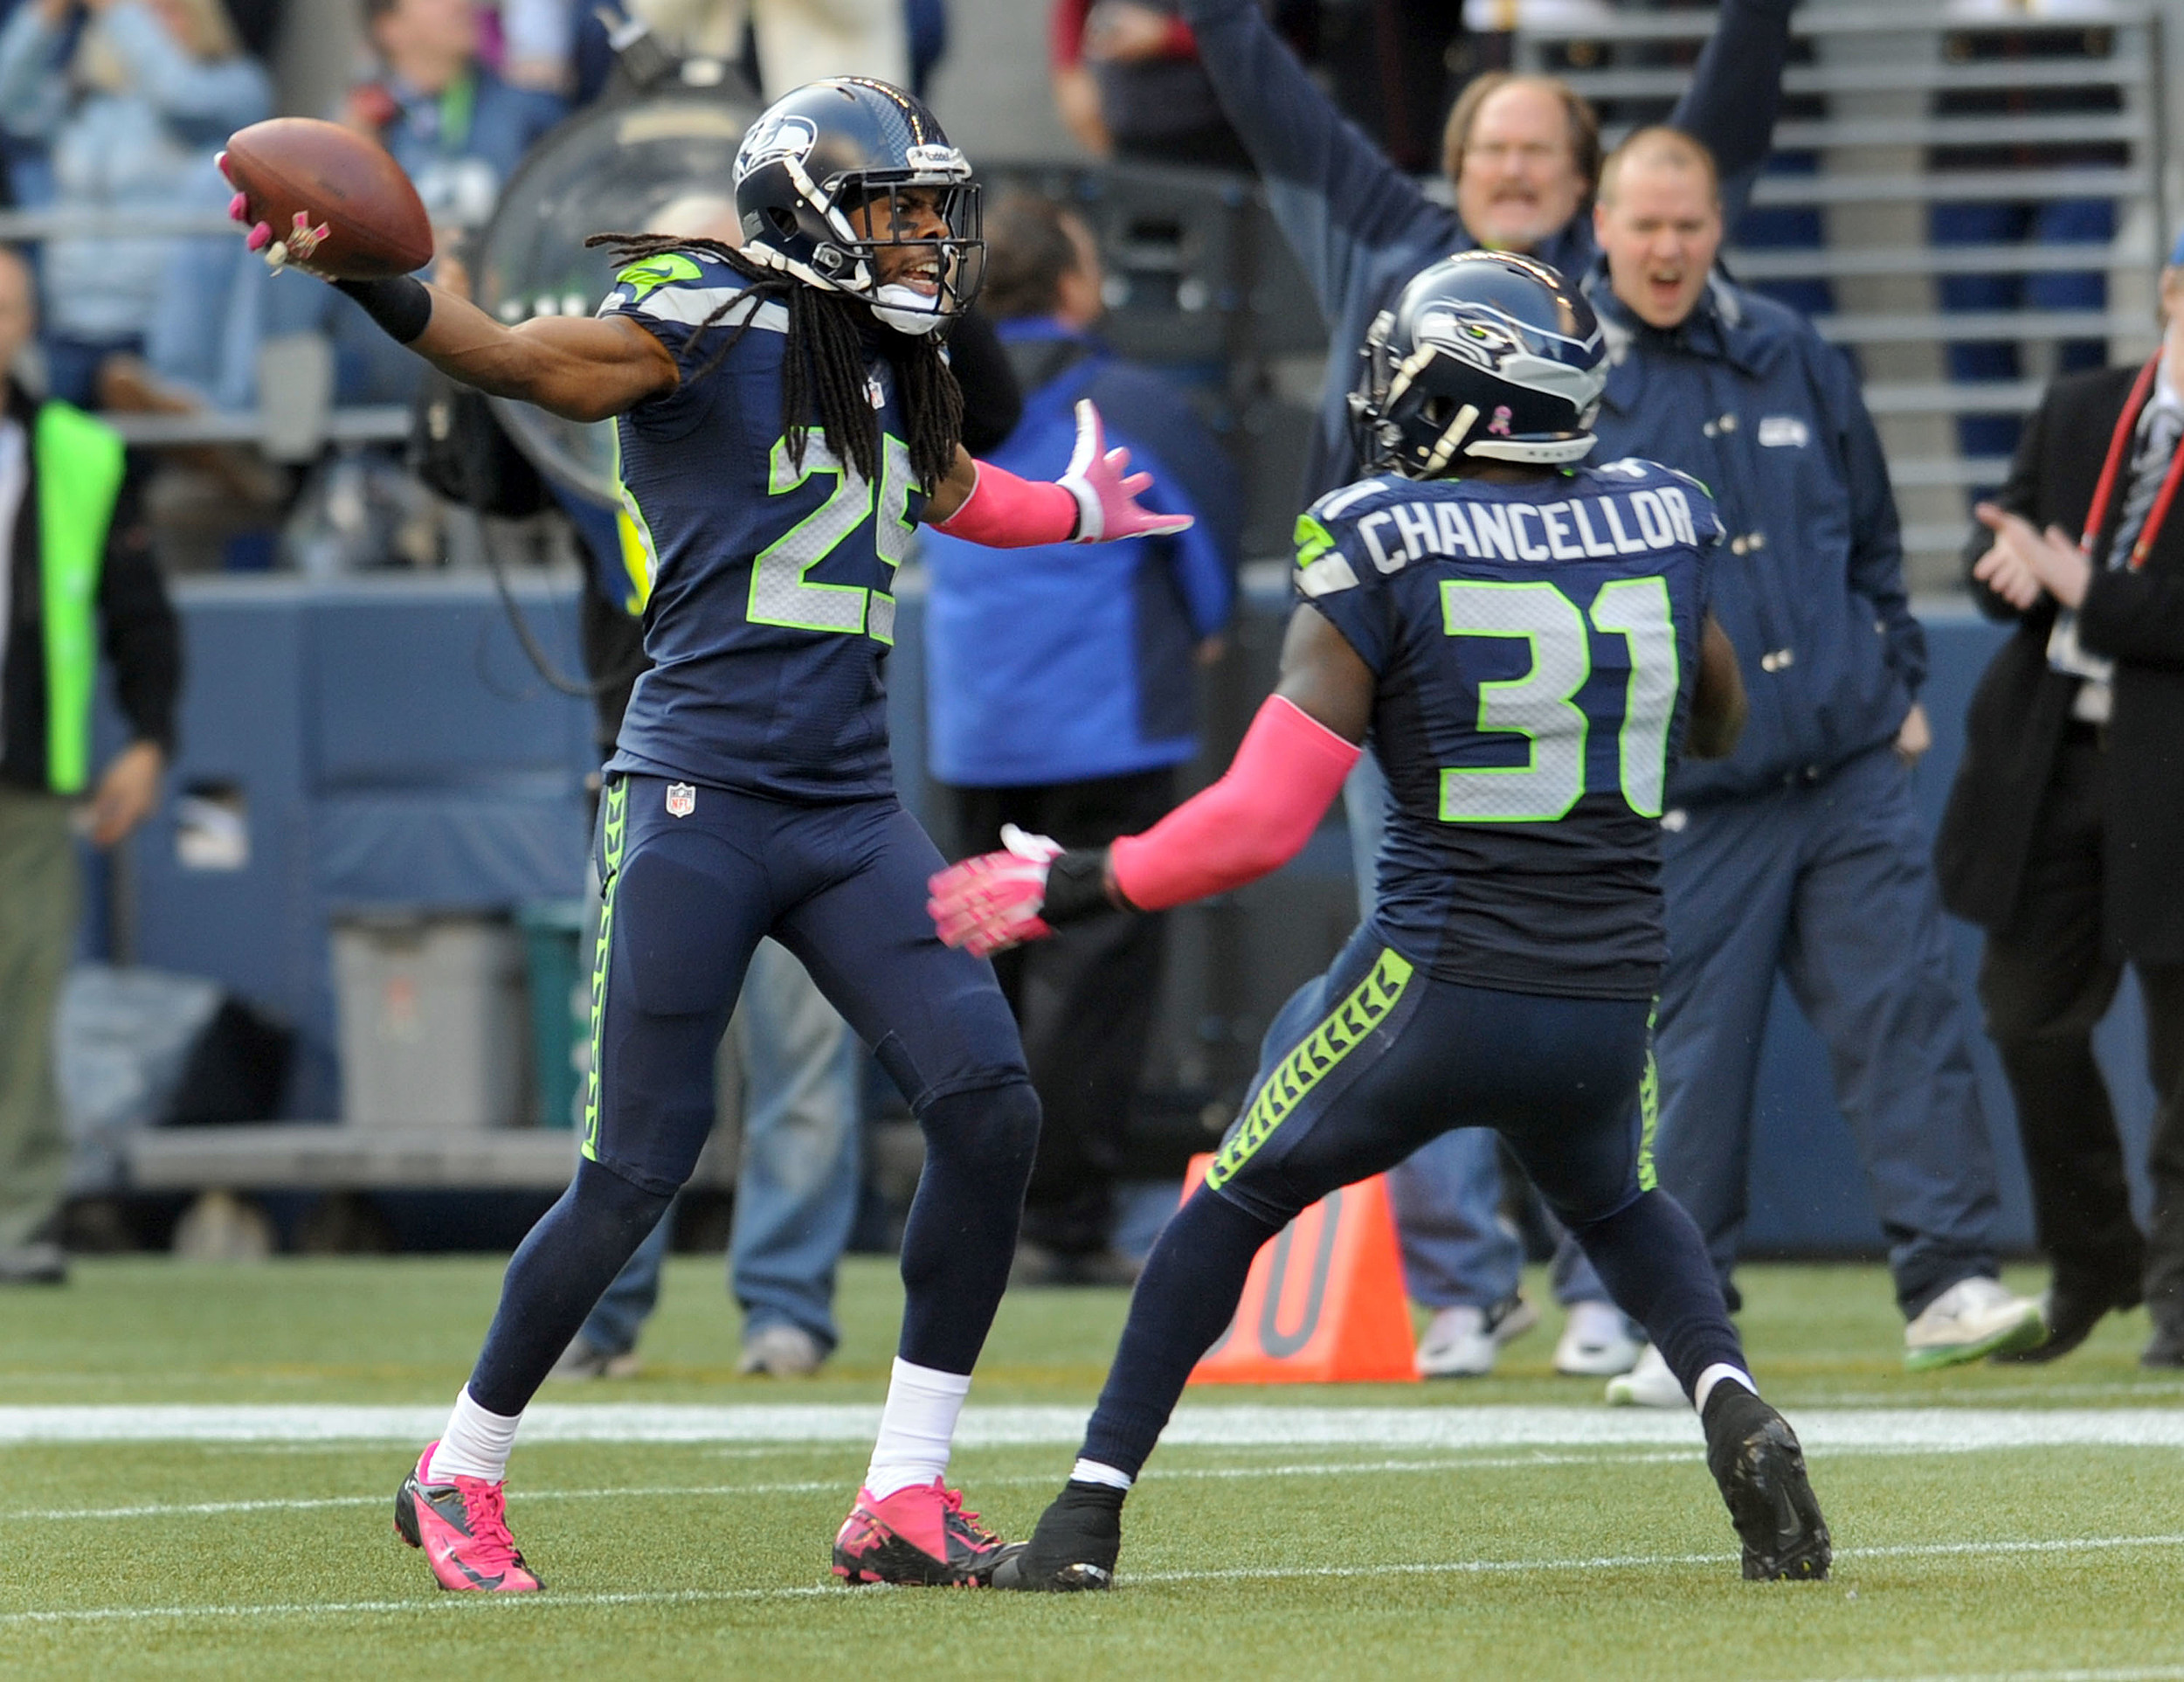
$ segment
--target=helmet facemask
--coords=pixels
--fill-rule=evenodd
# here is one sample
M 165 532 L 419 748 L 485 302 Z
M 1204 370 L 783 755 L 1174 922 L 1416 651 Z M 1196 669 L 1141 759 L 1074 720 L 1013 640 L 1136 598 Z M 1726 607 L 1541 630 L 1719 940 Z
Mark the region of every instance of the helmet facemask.
M 743 252 L 752 260 L 817 287 L 861 298 L 887 325 L 913 336 L 932 332 L 967 309 L 982 284 L 985 264 L 980 190 L 961 150 L 944 144 L 911 145 L 902 168 L 843 170 L 816 181 L 796 149 L 754 156 L 748 140 L 738 173 L 757 168 L 778 170 L 787 177 L 793 211 L 777 202 L 743 214 Z M 930 294 L 901 278 L 882 282 L 883 253 L 909 248 L 930 253 L 924 280 L 934 287 Z M 908 201 L 912 191 L 929 193 L 946 232 L 937 235 L 916 232 L 924 218 Z M 861 209 L 864 232 L 852 217 Z
M 862 287 L 842 287 L 867 299 L 879 320 L 900 331 L 917 336 L 933 331 L 967 309 L 982 285 L 985 264 L 980 188 L 962 163 L 963 175 L 936 179 L 923 172 L 902 178 L 862 175 L 845 177 L 836 191 L 846 225 L 854 208 L 863 207 L 867 234 L 854 237 L 849 248 L 866 280 Z M 916 252 L 910 272 L 934 289 L 929 293 L 907 280 L 881 280 L 889 253 Z M 906 201 L 912 193 L 926 193 L 946 232 L 937 237 L 916 232 L 920 213 Z M 928 148 L 919 150 L 948 150 L 959 164 L 962 156 L 950 149 Z

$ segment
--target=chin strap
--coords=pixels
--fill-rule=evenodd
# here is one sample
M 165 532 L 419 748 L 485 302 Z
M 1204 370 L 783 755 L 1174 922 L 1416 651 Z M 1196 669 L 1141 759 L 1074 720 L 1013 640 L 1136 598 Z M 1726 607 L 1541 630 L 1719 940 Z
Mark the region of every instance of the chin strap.
M 897 331 L 911 336 L 928 336 L 945 325 L 950 318 L 936 307 L 939 301 L 907 285 L 896 282 L 876 287 L 870 295 L 870 307 L 875 318 Z

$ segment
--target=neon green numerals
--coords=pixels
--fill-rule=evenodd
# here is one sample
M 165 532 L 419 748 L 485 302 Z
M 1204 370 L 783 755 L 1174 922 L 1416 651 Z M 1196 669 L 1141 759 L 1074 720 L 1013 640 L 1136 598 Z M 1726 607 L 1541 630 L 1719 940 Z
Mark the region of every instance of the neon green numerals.
M 810 581 L 808 575 L 867 520 L 876 517 L 873 541 L 880 559 L 893 571 L 906 556 L 912 525 L 906 516 L 912 481 L 906 445 L 892 435 L 884 436 L 881 481 L 876 488 L 847 468 L 816 434 L 808 440 L 800 468 L 791 460 L 785 440 L 776 440 L 769 460 L 769 491 L 775 495 L 793 491 L 814 475 L 831 475 L 834 486 L 823 503 L 755 558 L 747 607 L 749 622 L 819 632 L 870 634 L 885 644 L 893 641 L 895 599 L 888 592 Z
M 1593 672 L 1587 617 L 1553 583 L 1444 580 L 1440 589 L 1447 636 L 1522 639 L 1528 646 L 1527 670 L 1519 678 L 1479 682 L 1478 730 L 1523 737 L 1528 746 L 1524 764 L 1509 766 L 1442 768 L 1439 816 L 1448 822 L 1548 822 L 1563 818 L 1586 793 L 1586 749 L 1591 721 L 1575 699 Z M 1589 612 L 1591 631 L 1623 636 L 1629 650 L 1629 671 L 1619 738 L 1619 784 L 1625 800 L 1640 815 L 1658 816 L 1662 808 L 1668 737 L 1680 685 L 1680 668 L 1667 584 L 1658 577 L 1614 580 L 1600 588 Z
M 1445 634 L 1454 637 L 1523 638 L 1530 647 L 1529 670 L 1519 679 L 1479 682 L 1478 730 L 1520 735 L 1530 744 L 1525 765 L 1509 767 L 1444 768 L 1441 772 L 1441 817 L 1443 821 L 1552 821 L 1565 815 L 1582 794 L 1587 719 L 1573 699 L 1590 675 L 1590 654 L 1583 620 L 1576 606 L 1551 583 L 1443 580 L 1441 589 Z
M 1681 682 L 1680 664 L 1667 581 L 1657 576 L 1613 580 L 1600 588 L 1590 609 L 1591 622 L 1598 631 L 1622 635 L 1628 642 L 1630 663 L 1623 722 L 1619 736 L 1621 786 L 1627 801 L 1639 816 L 1659 817 L 1663 808 L 1668 737 Z

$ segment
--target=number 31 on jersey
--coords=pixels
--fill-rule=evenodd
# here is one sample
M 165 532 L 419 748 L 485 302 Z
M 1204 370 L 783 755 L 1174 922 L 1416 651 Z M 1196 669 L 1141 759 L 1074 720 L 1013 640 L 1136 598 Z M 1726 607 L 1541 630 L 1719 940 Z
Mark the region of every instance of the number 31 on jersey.
M 1448 822 L 1549 822 L 1565 817 L 1586 791 L 1586 744 L 1594 722 L 1576 699 L 1593 674 L 1592 633 L 1621 637 L 1628 649 L 1628 672 L 1618 731 L 1618 781 L 1622 796 L 1635 813 L 1656 818 L 1662 811 L 1669 734 L 1681 683 L 1680 661 L 1668 583 L 1658 576 L 1614 579 L 1600 586 L 1587 615 L 1553 583 L 1446 579 L 1440 584 L 1443 630 L 1447 637 L 1522 640 L 1529 645 L 1529 667 L 1519 678 L 1478 681 L 1478 730 L 1518 736 L 1529 742 L 1525 764 L 1508 766 L 1443 768 L 1440 773 L 1440 818 Z

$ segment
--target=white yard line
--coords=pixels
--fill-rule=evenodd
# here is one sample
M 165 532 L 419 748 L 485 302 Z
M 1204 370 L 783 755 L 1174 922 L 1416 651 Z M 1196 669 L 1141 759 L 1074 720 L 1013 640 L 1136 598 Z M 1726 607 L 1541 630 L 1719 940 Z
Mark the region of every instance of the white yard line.
M 1171 1446 L 1353 1447 L 1387 1450 L 1489 1450 L 1695 1446 L 1701 1441 L 1697 1418 L 1688 1411 L 1526 1405 L 1304 1407 L 1192 1402 L 1180 1409 L 1163 1440 Z M 183 1442 L 230 1443 L 425 1442 L 443 1426 L 445 1409 L 431 1405 L 99 1405 L 0 1407 L 0 1447 L 52 1443 Z M 1814 1451 L 1955 1451 L 2058 1446 L 2184 1448 L 2184 1407 L 2080 1409 L 1921 1407 L 1899 1409 L 1798 1408 L 1792 1421 Z M 876 1425 L 879 1409 L 868 1404 L 543 1403 L 526 1413 L 523 1442 L 650 1443 L 867 1443 Z M 973 1406 L 965 1412 L 957 1441 L 963 1447 L 1072 1446 L 1080 1440 L 1087 1415 L 1082 1406 Z
M 550 1610 L 567 1609 L 806 1599 L 833 1595 L 845 1604 L 882 1598 L 881 1591 L 802 1585 L 737 1589 L 506 1595 L 434 1595 L 412 1600 L 149 1607 L 103 1607 L 0 1613 L 0 1628 L 35 1625 L 242 1618 L 322 1618 L 387 1615 L 405 1616 L 484 1606 Z M 1734 1563 L 1734 1554 L 1627 1555 L 1291 1568 L 1278 1567 L 1123 1575 L 1123 1585 L 1347 1580 L 1403 1576 L 1476 1575 L 1612 1569 L 1714 1567 Z M 1841 1550 L 1836 1559 L 1940 1557 L 2184 1548 L 2184 1534 L 1920 1544 Z M 2184 1675 L 2184 1669 L 2023 1672 L 2022 1682 L 2154 1682 Z M 2020 1682 L 2018 1673 L 1989 1677 L 1903 1679 L 1899 1682 Z
M 1827 1682 L 2184 1682 L 2184 1665 L 2111 1668 L 2080 1668 L 1937 1674 L 1883 1679 L 1828 1679 Z
M 1593 1454 L 1532 1454 L 1503 1457 L 1157 1469 L 1146 1477 L 1153 1484 L 1172 1481 L 1534 1469 L 1577 1464 L 1596 1465 L 1697 1461 L 1697 1450 Z M 106 1507 L 26 1509 L 0 1512 L 0 1523 L 88 1521 L 365 1507 L 391 1503 L 391 1495 L 381 1494 L 135 1505 Z M 591 1488 L 562 1490 L 515 1487 L 512 1495 L 518 1505 L 542 1501 L 644 1498 L 655 1499 L 736 1497 L 849 1491 L 847 1478 L 757 1484 Z M 977 1487 L 1035 1485 L 1055 1482 L 1058 1470 L 1035 1474 L 977 1478 Z

